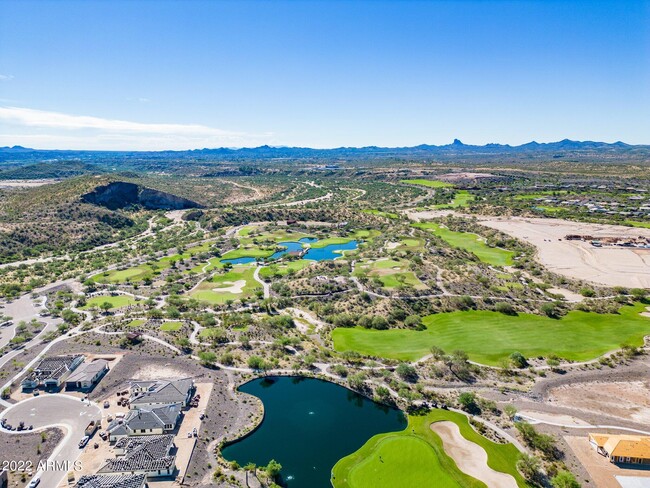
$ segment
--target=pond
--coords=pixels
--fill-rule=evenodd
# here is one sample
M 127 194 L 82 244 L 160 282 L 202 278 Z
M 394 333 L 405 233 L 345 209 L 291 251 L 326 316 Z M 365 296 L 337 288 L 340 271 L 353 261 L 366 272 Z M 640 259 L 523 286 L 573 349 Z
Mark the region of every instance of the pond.
M 321 248 L 310 248 L 302 259 L 319 261 L 326 260 L 333 260 L 341 257 L 344 255 L 341 251 L 357 249 L 358 243 L 356 239 L 344 244 L 331 244 Z
M 265 417 L 258 429 L 247 437 L 224 448 L 222 452 L 224 458 L 230 461 L 236 460 L 242 466 L 250 462 L 263 467 L 273 458 L 282 465 L 283 484 L 290 488 L 308 487 L 312 488 L 331 487 L 331 470 L 338 460 L 357 450 L 371 437 L 379 433 L 403 430 L 406 426 L 406 420 L 402 411 L 378 404 L 359 394 L 333 383 L 317 379 L 298 377 L 268 377 L 254 380 L 239 387 L 240 391 L 254 395 L 262 400 L 265 410 Z
M 310 248 L 302 258 L 305 259 L 318 261 L 327 260 L 333 260 L 344 256 L 340 251 L 357 249 L 358 243 L 356 239 L 344 244 L 333 244 L 320 248 Z M 278 259 L 289 252 L 299 251 L 303 250 L 303 245 L 315 243 L 319 239 L 311 238 L 303 238 L 298 241 L 290 241 L 277 243 L 284 249 L 279 250 L 269 257 L 264 260 L 269 261 L 273 261 Z M 222 259 L 221 262 L 235 265 L 240 264 L 246 264 L 256 262 L 256 258 L 244 256 L 244 257 L 229 259 Z

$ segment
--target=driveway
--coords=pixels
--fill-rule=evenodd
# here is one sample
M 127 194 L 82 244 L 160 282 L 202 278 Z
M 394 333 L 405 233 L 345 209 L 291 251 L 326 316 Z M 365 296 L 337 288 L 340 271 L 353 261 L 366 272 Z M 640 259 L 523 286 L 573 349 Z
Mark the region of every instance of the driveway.
M 55 426 L 65 428 L 65 437 L 55 449 L 48 461 L 55 461 L 59 469 L 51 468 L 37 471 L 36 476 L 40 477 L 43 487 L 58 487 L 66 476 L 68 471 L 74 471 L 74 463 L 80 455 L 82 450 L 78 446 L 79 441 L 83 438 L 85 429 L 91 420 L 97 420 L 102 418 L 102 413 L 98 406 L 81 401 L 77 398 L 61 394 L 41 394 L 41 396 L 31 398 L 23 401 L 5 410 L 0 418 L 6 418 L 9 424 L 16 426 L 23 420 L 27 426 L 33 425 L 34 430 Z M 12 435 L 22 435 L 18 432 L 2 430 L 2 432 Z M 21 453 L 16 453 L 18 461 Z

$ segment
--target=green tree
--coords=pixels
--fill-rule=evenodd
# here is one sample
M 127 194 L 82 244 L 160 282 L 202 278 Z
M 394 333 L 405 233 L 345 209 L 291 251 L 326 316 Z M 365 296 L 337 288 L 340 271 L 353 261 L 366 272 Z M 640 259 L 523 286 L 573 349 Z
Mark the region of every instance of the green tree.
M 516 466 L 519 471 L 527 480 L 531 481 L 537 479 L 539 476 L 539 472 L 541 464 L 538 458 L 531 456 L 527 454 L 522 454 L 520 458 L 517 462 Z
M 198 356 L 202 364 L 207 365 L 213 365 L 215 362 L 217 358 L 216 354 L 213 352 L 207 351 L 203 351 L 198 354 Z
M 411 365 L 407 363 L 400 363 L 396 369 L 397 375 L 405 381 L 412 382 L 416 382 L 418 378 L 417 370 Z
M 519 352 L 513 352 L 510 356 L 509 358 L 512 364 L 516 367 L 520 369 L 524 368 L 528 366 L 528 363 L 525 357 Z
M 560 470 L 551 480 L 551 485 L 555 488 L 580 488 L 580 484 L 575 478 L 573 474 L 565 470 Z
M 458 402 L 462 409 L 472 414 L 476 414 L 480 413 L 480 407 L 479 407 L 476 395 L 472 392 L 465 392 L 460 394 L 458 398 Z
M 271 479 L 276 480 L 279 476 L 282 468 L 281 464 L 276 461 L 272 459 L 267 465 L 265 469 L 268 475 Z

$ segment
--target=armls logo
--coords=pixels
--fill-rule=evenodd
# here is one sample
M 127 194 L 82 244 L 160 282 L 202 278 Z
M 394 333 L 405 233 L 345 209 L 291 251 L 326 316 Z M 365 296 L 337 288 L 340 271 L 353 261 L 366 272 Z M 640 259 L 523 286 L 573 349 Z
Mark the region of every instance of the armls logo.
M 73 461 L 75 462 L 64 460 L 60 461 L 52 460 L 40 460 L 37 466 L 37 470 L 50 471 L 63 471 L 67 472 L 72 471 L 81 471 L 83 463 L 79 460 Z

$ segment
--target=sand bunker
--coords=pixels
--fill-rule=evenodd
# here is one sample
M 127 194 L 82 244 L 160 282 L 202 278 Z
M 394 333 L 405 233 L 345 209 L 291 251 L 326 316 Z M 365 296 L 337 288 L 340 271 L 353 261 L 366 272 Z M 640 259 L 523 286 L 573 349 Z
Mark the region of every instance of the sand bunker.
M 608 286 L 640 287 L 645 288 L 650 287 L 650 250 L 618 247 L 594 247 L 590 243 L 581 241 L 568 241 L 564 239 L 567 234 L 591 235 L 595 237 L 616 236 L 627 237 L 650 236 L 650 229 L 601 224 L 582 223 L 556 219 L 510 217 L 486 217 L 480 219 L 482 224 L 533 244 L 537 247 L 539 259 L 549 270 L 569 277 L 581 279 Z
M 225 281 L 223 283 L 224 286 L 220 287 L 213 288 L 213 291 L 220 293 L 226 292 L 236 294 L 241 294 L 245 285 L 246 285 L 246 280 L 239 280 L 235 282 Z
M 401 243 L 399 242 L 387 242 L 385 246 L 387 250 L 391 250 L 395 249 L 401 245 Z
M 440 421 L 432 424 L 430 429 L 441 437 L 445 451 L 455 462 L 459 469 L 463 472 L 481 481 L 491 488 L 517 488 L 517 484 L 515 480 L 511 475 L 493 470 L 487 464 L 488 456 L 484 449 L 478 445 L 464 438 L 460 432 L 459 428 L 454 422 L 448 421 Z

